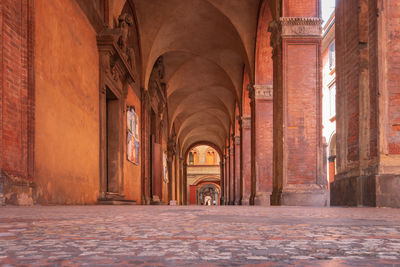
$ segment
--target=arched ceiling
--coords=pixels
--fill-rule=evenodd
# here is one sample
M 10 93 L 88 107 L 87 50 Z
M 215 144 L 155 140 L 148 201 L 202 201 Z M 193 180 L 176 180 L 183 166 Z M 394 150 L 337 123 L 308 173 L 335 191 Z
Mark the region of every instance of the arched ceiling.
M 249 77 L 253 77 L 254 67 L 254 55 L 258 13 L 260 0 L 132 0 L 135 6 L 140 38 L 143 67 L 142 84 L 147 88 L 151 71 L 157 59 L 162 55 L 165 69 L 164 80 L 167 86 L 168 113 L 171 132 L 174 126 L 183 152 L 195 143 L 202 142 L 212 143 L 222 149 L 228 136 L 237 103 L 241 103 L 243 72 L 246 66 Z

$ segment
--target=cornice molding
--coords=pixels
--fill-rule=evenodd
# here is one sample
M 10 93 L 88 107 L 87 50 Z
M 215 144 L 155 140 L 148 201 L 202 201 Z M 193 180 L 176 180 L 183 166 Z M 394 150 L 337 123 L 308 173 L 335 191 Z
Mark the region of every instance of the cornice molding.
M 274 99 L 273 98 L 273 86 L 269 84 L 262 84 L 260 85 L 254 85 L 254 95 L 255 99 L 270 100 Z
M 282 17 L 280 19 L 281 29 L 281 33 L 282 37 L 290 36 L 293 37 L 322 37 L 322 19 L 315 17 Z

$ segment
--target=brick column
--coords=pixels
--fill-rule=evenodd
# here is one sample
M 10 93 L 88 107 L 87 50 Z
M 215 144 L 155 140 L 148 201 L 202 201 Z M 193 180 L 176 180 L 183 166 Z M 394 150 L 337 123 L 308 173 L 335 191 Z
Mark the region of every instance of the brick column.
M 272 32 L 271 43 L 274 49 L 273 53 L 274 65 L 274 172 L 274 192 L 272 198 L 275 204 L 292 205 L 310 205 L 325 206 L 329 203 L 326 177 L 323 173 L 323 152 L 321 124 L 321 62 L 320 53 L 321 31 L 321 19 L 313 17 L 309 18 L 303 17 L 283 17 L 278 21 L 273 21 L 268 29 Z
M 230 151 L 229 149 L 230 157 L 230 163 L 229 188 L 229 193 L 230 198 L 229 201 L 229 205 L 234 205 L 235 201 L 235 187 L 234 189 L 235 183 L 235 174 L 234 169 L 235 163 L 234 150 L 234 146 L 233 142 L 231 142 Z
M 241 117 L 241 130 L 242 128 L 241 137 L 242 167 L 242 198 L 241 205 L 250 205 L 251 189 L 251 117 Z
M 400 207 L 400 98 L 399 87 L 400 65 L 399 59 L 400 53 L 400 22 L 398 18 L 400 7 L 397 1 L 342 1 L 337 1 L 336 12 L 336 65 L 337 93 L 336 97 L 337 127 L 337 174 L 334 181 L 331 185 L 331 205 Z
M 270 198 L 272 191 L 272 185 L 273 163 L 272 159 L 273 153 L 273 113 L 272 90 L 272 85 L 268 85 L 254 85 L 253 87 L 249 86 L 249 95 L 251 99 L 251 106 L 254 117 L 252 121 L 254 125 L 252 135 L 253 140 L 254 138 L 254 143 L 252 147 L 254 150 L 252 163 L 254 167 L 255 196 L 254 201 L 254 205 L 270 205 Z
M 223 158 L 221 158 L 220 161 L 220 181 L 221 185 L 220 200 L 220 205 L 224 205 L 225 201 L 225 167 L 225 163 Z
M 34 0 L 6 0 L 0 2 L 0 68 L 2 73 L 0 77 L 0 190 L 0 204 L 32 205 L 34 200 L 33 198 L 35 189 L 34 168 L 35 115 L 34 45 Z
M 187 164 L 186 160 L 183 164 L 183 173 L 182 190 L 183 197 L 182 199 L 183 205 L 187 205 L 187 191 L 188 193 L 187 186 Z
M 225 162 L 225 171 L 224 180 L 225 178 L 224 185 L 224 191 L 225 205 L 228 205 L 229 203 L 230 196 L 229 191 L 230 193 L 229 186 L 229 175 L 230 167 L 229 169 L 230 164 L 229 149 L 230 148 L 226 148 Z
M 181 156 L 179 159 L 179 179 L 178 196 L 178 201 L 179 205 L 183 205 L 183 189 L 184 171 L 184 167 L 185 161 Z
M 234 204 L 237 205 L 241 205 L 241 179 L 241 153 L 240 136 L 236 136 L 234 137 L 235 151 L 235 175 L 234 173 L 235 179 L 235 185 L 234 183 L 235 191 L 235 200 Z

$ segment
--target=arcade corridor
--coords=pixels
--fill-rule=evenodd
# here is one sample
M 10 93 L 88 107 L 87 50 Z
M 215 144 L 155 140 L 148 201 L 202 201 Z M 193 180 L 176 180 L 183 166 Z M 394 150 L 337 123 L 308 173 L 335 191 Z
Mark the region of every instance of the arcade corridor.
M 252 265 L 400 265 L 400 36 L 400 0 L 337 0 L 329 18 L 322 16 L 321 0 L 0 0 L 0 265 L 72 266 L 76 265 L 209 266 Z
M 191 150 L 201 145 L 212 147 L 220 159 L 210 183 L 219 177 L 219 183 L 214 186 L 210 184 L 196 201 L 222 205 L 349 206 L 400 207 L 400 120 L 398 83 L 399 71 L 399 22 L 396 18 L 400 10 L 397 0 L 337 0 L 335 16 L 321 20 L 321 0 L 6 0 L 2 0 L 0 8 L 1 40 L 0 115 L 0 203 L 15 205 L 130 204 L 151 205 L 186 205 L 191 204 L 188 157 Z M 322 111 L 330 108 L 329 117 Z

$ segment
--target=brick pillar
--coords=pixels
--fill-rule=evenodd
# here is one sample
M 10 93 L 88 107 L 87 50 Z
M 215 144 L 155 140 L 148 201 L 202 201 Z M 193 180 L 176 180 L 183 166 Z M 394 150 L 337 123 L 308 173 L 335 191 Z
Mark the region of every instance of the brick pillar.
M 223 158 L 221 158 L 220 161 L 220 176 L 221 186 L 220 201 L 220 205 L 224 205 L 225 201 L 225 163 Z
M 226 150 L 225 160 L 225 173 L 224 189 L 225 205 L 229 205 L 230 196 L 229 191 L 230 193 L 229 186 L 230 181 L 229 178 L 230 167 L 229 169 L 230 164 L 229 149 L 227 146 Z
M 229 194 L 230 198 L 229 201 L 229 205 L 234 205 L 235 201 L 235 187 L 234 189 L 235 183 L 235 174 L 234 169 L 235 163 L 234 150 L 234 146 L 233 142 L 231 142 L 230 151 L 229 149 L 230 157 L 230 163 L 229 182 Z
M 399 58 L 400 54 L 400 22 L 398 18 L 400 7 L 397 1 L 390 0 L 386 1 L 347 1 L 339 0 L 336 7 L 336 51 L 337 95 L 336 99 L 337 113 L 337 147 L 336 160 L 337 174 L 334 181 L 331 185 L 331 205 L 400 207 L 400 97 L 399 88 L 400 66 Z
M 33 205 L 34 171 L 35 107 L 34 52 L 34 0 L 2 0 L 0 4 L 0 69 L 2 73 L 0 77 L 0 198 L 0 205 L 4 199 L 4 204 Z
M 272 85 L 255 85 L 249 87 L 249 94 L 251 101 L 252 114 L 254 114 L 254 118 L 252 122 L 254 125 L 252 134 L 253 134 L 254 143 L 252 147 L 254 151 L 252 163 L 254 165 L 255 187 L 254 205 L 270 205 L 270 198 L 272 191 L 273 163 L 272 159 L 273 153 L 273 112 L 272 89 Z
M 235 151 L 235 175 L 234 173 L 235 179 L 235 185 L 234 183 L 235 191 L 235 200 L 234 204 L 237 205 L 241 205 L 241 157 L 241 153 L 240 136 L 236 136 L 234 137 Z
M 241 127 L 242 131 L 241 136 L 241 141 L 242 163 L 242 198 L 241 205 L 250 205 L 251 189 L 251 121 L 250 117 L 241 117 Z
M 183 173 L 182 190 L 183 197 L 182 199 L 183 205 L 187 205 L 188 204 L 187 200 L 188 198 L 187 181 L 187 165 L 186 160 L 183 164 Z
M 177 192 L 178 197 L 178 201 L 179 205 L 183 205 L 183 182 L 184 176 L 183 178 L 184 168 L 184 159 L 181 157 L 179 157 L 179 179 L 178 194 Z
M 321 60 L 320 53 L 321 31 L 321 19 L 313 17 L 283 17 L 278 21 L 274 21 L 270 24 L 271 38 L 271 43 L 274 49 L 273 53 L 274 65 L 274 192 L 272 197 L 274 204 L 293 205 L 302 205 L 325 206 L 329 204 L 326 176 L 323 173 L 323 158 L 321 108 Z
M 329 183 L 329 184 L 333 182 L 334 181 L 335 171 L 335 160 L 336 156 L 332 156 L 328 158 L 329 166 L 328 165 L 329 171 L 328 175 Z

